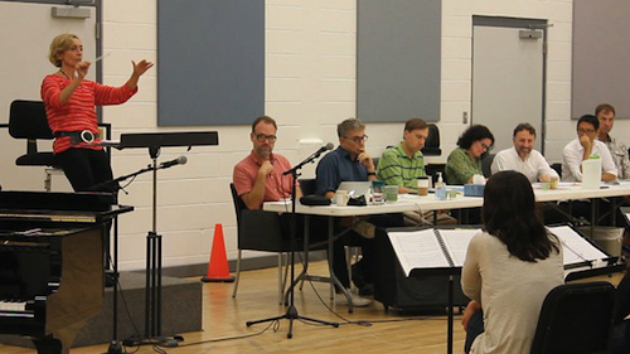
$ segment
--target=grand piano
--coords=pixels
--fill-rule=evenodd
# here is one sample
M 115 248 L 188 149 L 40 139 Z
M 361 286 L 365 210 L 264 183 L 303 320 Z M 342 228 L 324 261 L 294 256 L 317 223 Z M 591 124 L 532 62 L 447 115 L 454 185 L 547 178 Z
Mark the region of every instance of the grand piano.
M 31 338 L 39 354 L 67 354 L 76 336 L 88 319 L 101 311 L 103 301 L 105 245 L 108 245 L 109 224 L 114 217 L 134 208 L 115 205 L 112 195 L 97 193 L 64 193 L 0 191 L 0 333 L 27 336 Z

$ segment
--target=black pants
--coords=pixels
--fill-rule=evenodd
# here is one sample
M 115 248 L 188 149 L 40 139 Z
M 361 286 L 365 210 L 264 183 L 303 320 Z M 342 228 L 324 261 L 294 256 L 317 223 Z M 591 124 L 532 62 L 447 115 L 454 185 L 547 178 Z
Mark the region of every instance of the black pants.
M 113 179 L 113 173 L 107 156 L 104 150 L 97 150 L 77 148 L 71 148 L 57 155 L 57 160 L 61 165 L 64 172 L 75 192 L 90 191 L 92 187 L 100 183 Z M 103 225 L 104 253 L 104 265 L 105 269 L 110 269 L 109 258 L 109 237 L 113 222 L 109 221 Z M 94 190 L 112 193 L 114 202 L 117 202 L 117 186 L 111 184 Z
M 477 336 L 484 332 L 485 330 L 483 318 L 483 310 L 477 310 L 471 317 L 468 323 L 466 332 L 465 345 L 464 349 L 465 353 L 469 353 L 472 345 Z
M 57 159 L 61 165 L 66 176 L 76 192 L 83 191 L 88 191 L 94 186 L 100 183 L 113 179 L 113 173 L 106 153 L 102 150 L 97 150 L 78 148 L 71 148 L 57 155 Z M 96 189 L 100 191 L 115 193 L 117 189 L 112 185 Z

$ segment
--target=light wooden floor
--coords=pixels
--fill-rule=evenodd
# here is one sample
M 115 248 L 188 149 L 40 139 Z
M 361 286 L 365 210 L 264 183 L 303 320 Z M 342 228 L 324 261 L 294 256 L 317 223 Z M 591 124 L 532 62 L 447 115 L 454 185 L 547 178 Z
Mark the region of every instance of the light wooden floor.
M 314 287 L 325 300 L 321 303 L 311 286 L 306 283 L 303 291 L 296 293 L 296 307 L 300 315 L 313 317 L 321 320 L 336 321 L 342 324 L 339 328 L 309 325 L 294 321 L 293 339 L 287 339 L 289 320 L 281 320 L 276 328 L 264 323 L 247 328 L 244 322 L 284 314 L 285 308 L 277 304 L 277 274 L 275 268 L 243 272 L 237 300 L 231 297 L 232 284 L 208 283 L 203 284 L 203 332 L 183 333 L 185 340 L 180 347 L 163 349 L 168 353 L 180 354 L 223 353 L 319 353 L 323 354 L 356 353 L 368 354 L 385 352 L 423 354 L 446 353 L 446 316 L 404 316 L 392 313 L 385 314 L 379 302 L 368 307 L 355 309 L 354 314 L 348 314 L 345 306 L 336 306 L 340 318 L 325 307 L 333 305 L 329 298 L 329 286 L 321 283 L 313 283 Z M 454 353 L 462 353 L 464 334 L 457 315 L 454 327 Z M 34 350 L 0 344 L 0 354 L 32 354 Z M 103 353 L 107 351 L 107 344 L 73 349 L 72 354 Z M 324 262 L 311 264 L 311 274 L 327 274 Z M 142 346 L 136 353 L 141 354 L 155 352 L 150 346 Z M 371 321 L 371 327 L 347 323 L 347 321 Z M 608 278 L 615 286 L 620 280 L 622 275 L 618 275 Z M 127 352 L 134 352 L 135 348 L 127 348 Z M 230 337 L 235 339 L 218 341 Z

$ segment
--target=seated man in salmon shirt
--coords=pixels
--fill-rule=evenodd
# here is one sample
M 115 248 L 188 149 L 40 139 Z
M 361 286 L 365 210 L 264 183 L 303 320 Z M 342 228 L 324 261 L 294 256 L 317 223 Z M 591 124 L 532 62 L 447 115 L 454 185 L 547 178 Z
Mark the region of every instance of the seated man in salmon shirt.
M 261 209 L 264 202 L 271 201 L 278 201 L 282 199 L 291 197 L 292 176 L 282 174 L 291 168 L 289 161 L 282 155 L 272 152 L 277 138 L 277 126 L 274 118 L 263 116 L 256 119 L 253 123 L 250 138 L 253 144 L 252 152 L 234 167 L 233 182 L 238 195 L 250 210 Z M 302 194 L 301 190 L 297 184 L 296 189 L 296 198 L 300 198 Z

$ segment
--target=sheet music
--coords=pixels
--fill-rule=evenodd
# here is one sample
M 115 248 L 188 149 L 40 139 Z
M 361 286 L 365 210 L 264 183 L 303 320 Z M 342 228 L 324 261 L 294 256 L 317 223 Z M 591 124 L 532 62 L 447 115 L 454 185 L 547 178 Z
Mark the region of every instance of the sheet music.
M 450 267 L 446 257 L 438 240 L 433 229 L 424 230 L 409 232 L 391 232 L 388 234 L 392 245 L 405 274 L 409 276 L 411 272 L 414 268 L 435 268 Z
M 468 246 L 472 238 L 482 230 L 478 229 L 425 229 L 425 230 L 405 232 L 390 232 L 388 236 L 405 274 L 409 276 L 412 270 L 418 268 L 439 268 L 462 267 L 464 263 Z M 589 268 L 606 265 L 601 261 L 610 257 L 595 247 L 569 226 L 548 227 L 550 232 L 556 235 L 562 242 L 564 258 L 563 262 L 564 266 L 575 264 L 587 262 L 593 262 Z M 449 264 L 448 256 L 453 261 L 453 265 Z
M 440 229 L 439 232 L 447 248 L 456 267 L 462 267 L 465 259 L 468 246 L 473 236 L 482 231 L 479 229 Z
M 549 227 L 548 229 L 561 240 L 563 245 L 564 257 L 564 265 L 579 263 L 586 261 L 595 261 L 607 258 L 610 258 L 608 256 L 592 245 L 569 226 L 559 226 L 557 227 Z

